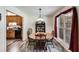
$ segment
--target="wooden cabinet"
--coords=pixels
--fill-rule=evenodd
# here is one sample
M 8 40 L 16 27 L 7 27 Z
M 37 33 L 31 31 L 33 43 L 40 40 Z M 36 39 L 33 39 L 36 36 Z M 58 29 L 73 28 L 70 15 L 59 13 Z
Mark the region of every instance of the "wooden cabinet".
M 9 22 L 16 22 L 18 24 L 16 25 L 22 26 L 22 17 L 20 16 L 8 16 L 6 17 L 7 19 L 7 24 L 8 26 Z
M 22 30 L 21 29 L 15 30 L 10 29 L 8 30 L 7 31 L 7 38 L 10 39 L 22 39 Z
M 7 38 L 11 38 L 11 39 L 15 38 L 15 31 L 13 30 L 7 30 Z
M 22 38 L 22 17 L 21 16 L 15 15 L 13 17 L 12 15 L 6 16 L 6 19 L 7 19 L 6 24 L 8 29 L 7 30 L 6 34 L 7 34 L 7 38 L 9 38 L 9 39 L 16 39 L 16 38 L 18 39 L 18 38 Z M 16 27 L 13 27 L 9 25 L 9 23 L 16 22 L 17 25 Z M 19 29 L 20 26 L 20 29 Z M 18 26 L 18 27 L 17 27 Z M 8 27 L 9 27 L 9 28 Z M 21 30 L 20 30 L 21 29 Z
M 22 17 L 17 16 L 15 17 L 16 19 L 17 25 L 23 26 L 22 25 Z

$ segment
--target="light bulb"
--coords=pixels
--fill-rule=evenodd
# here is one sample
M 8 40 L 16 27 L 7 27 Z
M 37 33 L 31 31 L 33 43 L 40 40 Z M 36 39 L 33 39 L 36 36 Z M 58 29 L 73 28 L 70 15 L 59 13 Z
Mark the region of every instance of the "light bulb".
M 42 18 L 38 18 L 37 21 L 41 21 L 39 20 L 43 21 L 43 19 Z

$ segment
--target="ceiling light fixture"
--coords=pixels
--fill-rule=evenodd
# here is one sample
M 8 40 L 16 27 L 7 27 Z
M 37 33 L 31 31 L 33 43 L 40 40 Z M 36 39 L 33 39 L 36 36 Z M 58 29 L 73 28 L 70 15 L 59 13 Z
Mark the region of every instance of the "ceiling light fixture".
M 41 16 L 41 10 L 43 9 L 39 8 L 39 19 L 38 17 L 37 21 L 43 21 L 43 18 Z

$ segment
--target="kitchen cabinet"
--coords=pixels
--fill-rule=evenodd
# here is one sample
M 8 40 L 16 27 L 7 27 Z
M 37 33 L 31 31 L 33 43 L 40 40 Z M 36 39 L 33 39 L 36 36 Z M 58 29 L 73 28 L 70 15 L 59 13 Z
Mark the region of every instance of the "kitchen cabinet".
M 12 15 L 14 16 L 10 15 L 8 16 L 6 16 L 7 22 L 6 20 L 7 30 L 6 34 L 7 32 L 7 39 L 22 39 L 22 17 L 17 15 Z M 11 25 L 15 23 L 16 23 L 16 25 Z
M 22 17 L 20 16 L 6 16 L 7 20 L 7 25 L 11 22 L 16 22 L 18 26 L 22 26 Z
M 15 30 L 12 29 L 10 30 L 11 29 L 7 30 L 7 38 L 10 39 L 22 39 L 22 30 L 21 29 Z
M 11 29 L 7 30 L 7 38 L 10 39 L 14 39 L 15 37 L 15 31 Z

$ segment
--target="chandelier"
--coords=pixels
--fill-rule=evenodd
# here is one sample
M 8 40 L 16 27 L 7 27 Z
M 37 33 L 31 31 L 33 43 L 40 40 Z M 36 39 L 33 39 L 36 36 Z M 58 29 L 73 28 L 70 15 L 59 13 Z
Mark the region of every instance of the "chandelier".
M 41 10 L 43 9 L 39 8 L 39 16 L 37 20 L 38 21 L 43 21 L 43 18 L 41 16 Z

